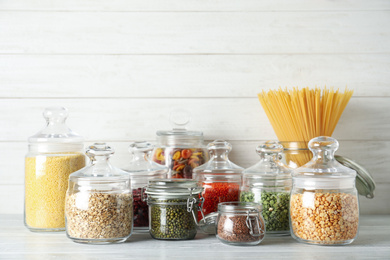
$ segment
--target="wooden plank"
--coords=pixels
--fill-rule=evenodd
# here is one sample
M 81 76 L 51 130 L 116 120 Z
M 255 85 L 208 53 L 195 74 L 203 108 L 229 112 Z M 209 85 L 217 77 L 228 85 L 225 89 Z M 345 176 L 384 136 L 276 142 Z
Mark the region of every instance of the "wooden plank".
M 189 0 L 185 1 L 177 0 L 167 0 L 162 2 L 158 0 L 150 0 L 146 1 L 140 0 L 111 0 L 109 5 L 105 0 L 85 0 L 81 1 L 73 0 L 64 1 L 56 0 L 32 0 L 28 1 L 22 0 L 2 0 L 0 10 L 30 10 L 35 11 L 39 10 L 52 11 L 117 11 L 121 12 L 126 11 L 303 11 L 301 10 L 310 11 L 316 10 L 320 11 L 339 10 L 381 10 L 390 8 L 388 1 L 382 0 L 373 0 L 368 2 L 363 0 L 358 0 L 354 1 L 350 0 L 331 1 L 321 0 L 315 2 L 308 0 L 283 1 L 283 0 L 266 1 L 246 0 L 237 1 L 231 0 L 220 1 L 206 0 Z
M 340 148 L 337 154 L 351 158 L 364 167 L 369 171 L 377 183 L 390 183 L 388 171 L 390 167 L 390 162 L 387 155 L 390 148 L 390 141 L 383 142 L 381 141 L 340 141 Z M 24 180 L 24 157 L 27 152 L 27 142 L 0 142 L 0 167 L 1 171 L 6 177 L 0 179 L 0 185 L 8 185 L 23 184 Z M 229 157 L 235 163 L 245 168 L 249 167 L 258 162 L 259 158 L 255 151 L 256 146 L 263 141 L 240 141 L 230 140 L 229 142 L 233 145 L 233 149 Z M 111 162 L 117 167 L 125 167 L 129 161 L 128 145 L 130 144 L 130 140 L 126 141 L 116 142 L 111 141 L 107 143 L 115 150 L 115 155 L 111 158 Z M 86 141 L 86 147 L 94 143 L 91 141 Z M 204 143 L 207 143 L 211 140 L 208 140 Z M 149 140 L 153 142 L 156 140 Z
M 244 54 L 318 53 L 388 53 L 390 49 L 390 27 L 382 25 L 390 23 L 389 11 L 333 12 L 269 12 L 247 13 L 243 12 L 235 13 L 228 12 L 220 13 L 195 12 L 191 13 L 169 12 L 161 13 L 69 12 L 25 12 L 1 12 L 0 23 L 7 26 L 0 26 L 0 53 L 5 54 L 38 54 L 142 54 L 197 54 L 201 53 L 228 54 Z
M 185 108 L 190 110 L 192 114 L 192 122 L 189 128 L 193 130 L 203 130 L 205 138 L 211 140 L 220 138 L 230 140 L 264 140 L 276 138 L 269 122 L 257 98 L 169 98 L 165 99 L 151 98 L 141 98 L 139 99 L 3 99 L 0 103 L 0 125 L 5 127 L 0 127 L 0 141 L 24 141 L 44 126 L 42 112 L 45 107 L 61 105 L 68 108 L 70 112 L 68 124 L 73 130 L 90 140 L 121 141 L 139 139 L 154 140 L 156 130 L 171 129 L 168 119 L 170 111 L 175 108 L 179 110 Z M 390 108 L 389 98 L 374 97 L 352 98 L 343 114 L 333 136 L 341 140 L 390 140 L 390 114 L 387 112 Z
M 159 97 L 255 97 L 260 90 L 288 86 L 333 86 L 343 89 L 347 86 L 355 91 L 353 96 L 390 96 L 390 54 L 377 54 L 321 55 L 312 54 L 308 55 L 0 55 L 0 78 L 1 86 L 0 97 L 59 98 L 88 97 Z M 25 91 L 31 88 L 35 91 Z

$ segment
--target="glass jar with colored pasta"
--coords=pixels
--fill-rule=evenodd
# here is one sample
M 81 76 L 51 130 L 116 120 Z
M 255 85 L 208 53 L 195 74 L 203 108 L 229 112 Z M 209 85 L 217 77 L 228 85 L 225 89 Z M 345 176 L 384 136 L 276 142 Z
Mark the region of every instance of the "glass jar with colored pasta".
M 243 171 L 243 186 L 240 193 L 240 201 L 245 202 L 256 202 L 261 204 L 263 208 L 263 215 L 266 225 L 268 235 L 290 235 L 289 216 L 289 208 L 291 184 L 291 169 L 289 168 L 280 161 L 281 155 L 283 151 L 283 147 L 279 142 L 268 141 L 258 146 L 256 150 L 260 157 L 260 161 L 256 164 L 248 168 Z
M 198 224 L 197 219 L 197 213 L 201 208 L 203 200 L 201 196 L 202 189 L 195 180 L 177 179 L 156 179 L 150 180 L 145 192 L 147 196 L 146 200 L 149 206 L 149 232 L 154 239 L 167 240 L 189 240 L 194 238 L 197 233 L 197 228 Z
M 190 121 L 190 114 L 185 111 L 175 111 L 171 113 L 170 122 L 173 126 L 173 129 L 169 131 L 157 131 L 157 143 L 152 156 L 152 160 L 157 163 L 167 166 L 169 169 L 168 178 L 179 178 L 192 179 L 193 168 L 203 164 L 208 161 L 208 156 L 203 143 L 203 133 L 199 131 L 188 131 L 186 128 Z
M 83 138 L 72 131 L 66 126 L 65 121 L 68 116 L 68 110 L 62 107 L 49 107 L 44 110 L 43 115 L 47 123 L 45 128 L 33 136 L 28 139 L 29 145 L 29 149 L 25 159 L 25 196 L 24 219 L 25 226 L 32 231 L 38 232 L 43 231 L 61 231 L 65 230 L 65 217 L 64 210 L 66 191 L 68 187 L 68 178 L 70 174 L 84 167 L 85 162 Z
M 308 145 L 313 154 L 313 158 L 308 163 L 293 171 L 293 185 L 291 193 L 290 209 L 291 231 L 292 237 L 300 242 L 311 244 L 328 245 L 344 245 L 352 243 L 358 235 L 359 219 L 358 193 L 355 185 L 356 171 L 342 165 L 336 160 L 334 155 L 339 146 L 338 141 L 331 137 L 321 136 L 311 139 Z
M 196 179 L 203 188 L 202 196 L 204 197 L 204 202 L 202 212 L 199 212 L 198 217 L 199 220 L 210 214 L 218 211 L 218 204 L 222 202 L 228 202 L 239 201 L 239 196 L 242 179 L 242 174 L 243 168 L 235 164 L 229 160 L 228 155 L 232 148 L 231 144 L 222 140 L 216 140 L 210 143 L 207 146 L 210 156 L 210 160 L 205 164 L 194 169 L 194 179 Z M 211 233 L 215 233 L 214 228 Z
M 149 225 L 149 214 L 147 202 L 142 199 L 143 190 L 148 184 L 148 180 L 159 178 L 165 178 L 168 171 L 167 167 L 156 163 L 151 160 L 150 155 L 153 149 L 153 145 L 151 143 L 144 141 L 140 141 L 129 144 L 129 151 L 131 155 L 131 162 L 122 169 L 130 174 L 133 197 L 134 225 L 134 232 L 144 232 L 148 231 Z

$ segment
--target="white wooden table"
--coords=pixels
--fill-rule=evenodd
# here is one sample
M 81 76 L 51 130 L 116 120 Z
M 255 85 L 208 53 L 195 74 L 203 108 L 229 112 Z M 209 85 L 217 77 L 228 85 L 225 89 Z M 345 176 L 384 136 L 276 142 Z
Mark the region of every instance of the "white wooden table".
M 65 232 L 55 233 L 32 233 L 23 226 L 23 217 L 19 215 L 0 215 L 0 259 L 75 259 L 79 260 L 90 259 L 195 259 L 279 259 L 297 259 L 301 260 L 310 259 L 390 259 L 390 216 L 386 215 L 378 216 L 361 216 L 359 236 L 353 244 L 346 246 L 324 246 L 308 245 L 297 243 L 290 237 L 276 238 L 266 237 L 260 245 L 247 247 L 230 246 L 222 244 L 213 236 L 208 236 L 204 234 L 198 234 L 194 240 L 186 241 L 160 241 L 152 239 L 148 234 L 133 234 L 127 243 L 107 245 L 87 245 L 74 243 L 66 237 Z

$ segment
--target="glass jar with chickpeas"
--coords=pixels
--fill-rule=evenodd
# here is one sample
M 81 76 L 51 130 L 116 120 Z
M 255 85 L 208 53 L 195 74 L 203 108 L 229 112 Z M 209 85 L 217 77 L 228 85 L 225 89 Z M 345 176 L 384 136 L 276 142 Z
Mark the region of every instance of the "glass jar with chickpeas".
M 358 233 L 359 219 L 359 215 L 358 194 L 355 185 L 356 172 L 353 170 L 338 163 L 334 156 L 335 151 L 339 148 L 339 144 L 336 139 L 329 137 L 322 136 L 312 139 L 309 143 L 309 148 L 313 154 L 313 159 L 293 172 L 293 185 L 290 200 L 290 212 L 291 234 L 293 238 L 300 242 L 312 244 L 327 245 L 343 245 L 352 243 L 356 238 Z

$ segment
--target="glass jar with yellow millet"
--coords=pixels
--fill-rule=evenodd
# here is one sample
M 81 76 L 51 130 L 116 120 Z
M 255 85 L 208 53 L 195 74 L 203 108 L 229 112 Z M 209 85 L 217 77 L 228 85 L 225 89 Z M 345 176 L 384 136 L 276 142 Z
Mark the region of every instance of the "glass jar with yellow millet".
M 26 227 L 33 231 L 61 231 L 65 230 L 65 217 L 64 213 L 65 197 L 68 186 L 68 179 L 69 175 L 85 166 L 85 157 L 83 153 L 84 146 L 82 137 L 71 131 L 65 124 L 68 113 L 66 109 L 62 107 L 50 107 L 45 109 L 43 115 L 47 121 L 47 125 L 44 129 L 28 139 L 29 143 L 29 150 L 25 158 L 25 199 L 24 220 Z

